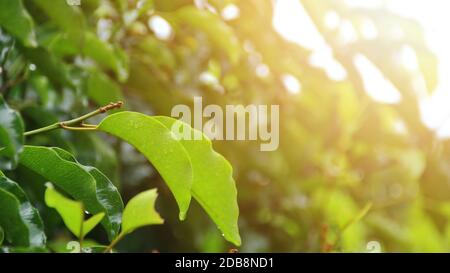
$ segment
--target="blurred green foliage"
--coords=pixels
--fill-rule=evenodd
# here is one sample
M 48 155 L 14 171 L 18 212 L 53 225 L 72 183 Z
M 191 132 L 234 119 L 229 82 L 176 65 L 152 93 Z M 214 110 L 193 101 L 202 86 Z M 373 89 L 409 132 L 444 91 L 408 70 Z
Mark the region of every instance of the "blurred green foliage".
M 450 142 L 438 139 L 421 122 L 415 79 L 422 76 L 428 90 L 433 90 L 436 84 L 437 60 L 427 48 L 419 25 L 412 20 L 399 17 L 386 10 L 351 8 L 336 0 L 301 0 L 302 4 L 348 74 L 344 81 L 332 81 L 323 70 L 309 64 L 310 51 L 282 38 L 272 27 L 274 1 L 255 0 L 219 0 L 201 1 L 175 0 L 81 0 L 81 6 L 71 6 L 62 0 L 8 1 L 9 9 L 0 9 L 0 25 L 7 25 L 14 14 L 16 28 L 1 28 L 0 38 L 1 92 L 10 106 L 20 112 L 28 130 L 75 117 L 110 101 L 125 100 L 127 108 L 148 114 L 169 115 L 172 107 L 181 103 L 192 105 L 194 95 L 202 95 L 204 104 L 280 104 L 280 146 L 276 152 L 260 152 L 258 141 L 214 141 L 214 147 L 232 163 L 238 190 L 242 251 L 318 252 L 323 251 L 365 252 L 370 241 L 379 241 L 383 251 L 434 252 L 450 250 Z M 165 225 L 139 230 L 117 246 L 121 251 L 227 251 L 231 246 L 220 237 L 216 227 L 196 205 L 185 223 L 178 222 L 176 205 L 161 178 L 131 146 L 105 136 L 58 131 L 28 139 L 32 145 L 57 146 L 72 152 L 81 163 L 97 167 L 114 181 L 127 200 L 139 192 L 157 185 L 162 196 L 156 206 L 166 220 Z M 365 92 L 363 81 L 353 61 L 356 54 L 362 54 L 374 63 L 401 93 L 402 99 L 398 104 L 383 104 L 372 100 Z M 368 40 L 361 37 L 349 42 L 342 42 L 337 32 L 326 28 L 323 20 L 328 11 L 334 11 L 358 29 L 364 20 L 372 21 L 380 32 L 376 38 Z M 70 238 L 60 219 L 48 211 L 42 211 L 47 233 L 55 244 Z M 419 70 L 416 74 L 400 66 L 396 57 L 405 44 L 414 49 L 418 58 Z M 285 90 L 282 79 L 287 74 L 300 79 L 303 88 L 300 94 L 291 94 Z M 23 184 L 33 202 L 43 204 L 42 191 L 35 183 Z M 224 20 L 219 13 L 230 4 L 236 5 L 240 12 L 235 20 Z M 170 35 L 164 35 L 152 26 L 155 19 L 170 25 Z M 21 181 L 30 174 L 20 168 L 8 175 Z M 100 242 L 106 241 L 105 235 L 96 229 L 89 236 Z M 261 77 L 255 70 L 262 64 L 268 65 L 269 73 Z M 399 29 L 405 35 L 393 36 L 392 29 Z M 205 72 L 214 81 L 204 81 Z

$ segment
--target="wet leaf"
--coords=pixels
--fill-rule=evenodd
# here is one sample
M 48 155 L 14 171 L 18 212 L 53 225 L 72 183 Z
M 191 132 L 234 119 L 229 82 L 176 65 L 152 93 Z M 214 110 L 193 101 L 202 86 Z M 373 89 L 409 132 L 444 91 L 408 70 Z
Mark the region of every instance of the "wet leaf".
M 228 161 L 221 155 L 214 151 L 211 142 L 204 134 L 202 140 L 189 140 L 181 139 L 180 141 L 187 151 L 192 163 L 194 178 L 192 188 L 192 195 L 200 204 L 219 228 L 227 240 L 239 246 L 242 242 L 239 234 L 238 222 L 239 210 L 237 202 L 237 192 L 235 182 L 232 176 L 232 168 Z M 173 126 L 178 123 L 183 131 L 175 131 L 175 133 L 184 133 L 187 129 L 192 137 L 196 129 L 172 118 L 160 116 L 154 118 L 163 123 L 168 129 L 175 128 Z
M 4 169 L 11 170 L 17 165 L 19 153 L 22 151 L 24 142 L 24 125 L 20 115 L 18 112 L 10 108 L 4 100 L 0 94 L 0 169 Z
M 190 203 L 191 197 L 192 175 L 192 169 L 190 160 L 183 146 L 174 138 L 172 133 L 164 125 L 154 118 L 143 114 L 131 112 L 121 112 L 109 116 L 102 121 L 98 128 L 100 130 L 120 138 L 134 146 L 138 150 L 149 160 L 158 171 L 171 190 L 178 204 L 180 211 L 180 219 L 184 219 Z
M 106 212 L 106 217 L 102 220 L 102 224 L 107 232 L 110 239 L 112 239 L 117 235 L 119 227 L 121 204 L 120 196 L 114 186 L 95 170 L 92 171 L 93 175 L 83 166 L 70 160 L 72 158 L 68 152 L 61 152 L 61 148 L 55 150 L 51 148 L 34 146 L 26 146 L 20 158 L 20 164 L 43 177 L 57 186 L 76 200 L 83 202 L 88 212 L 95 214 L 102 212 Z M 108 192 L 112 194 L 104 194 Z M 66 157 L 63 158 L 60 154 Z

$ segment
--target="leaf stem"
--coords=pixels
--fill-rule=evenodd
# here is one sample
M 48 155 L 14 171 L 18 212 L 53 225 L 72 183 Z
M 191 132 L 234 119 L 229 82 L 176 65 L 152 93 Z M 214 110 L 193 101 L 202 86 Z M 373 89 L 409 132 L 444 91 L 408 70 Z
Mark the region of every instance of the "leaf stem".
M 123 103 L 124 102 L 120 101 L 115 103 L 111 103 L 94 111 L 80 117 L 71 120 L 60 122 L 55 123 L 41 128 L 24 133 L 24 136 L 28 136 L 46 132 L 58 129 L 62 129 L 76 131 L 89 131 L 96 130 L 98 126 L 92 125 L 87 126 L 82 123 L 86 120 L 97 115 L 104 113 L 113 109 L 117 109 L 122 107 Z M 80 127 L 74 127 L 71 125 L 81 125 Z
M 109 247 L 108 245 L 107 247 L 103 253 L 107 253 L 111 252 L 114 247 L 119 241 L 123 239 L 123 237 L 127 234 L 123 232 L 122 232 L 110 243 Z
M 84 215 L 85 209 L 83 203 L 81 205 L 81 221 L 79 237 L 80 251 L 81 254 L 83 251 L 84 236 L 83 232 L 84 224 L 85 213 Z

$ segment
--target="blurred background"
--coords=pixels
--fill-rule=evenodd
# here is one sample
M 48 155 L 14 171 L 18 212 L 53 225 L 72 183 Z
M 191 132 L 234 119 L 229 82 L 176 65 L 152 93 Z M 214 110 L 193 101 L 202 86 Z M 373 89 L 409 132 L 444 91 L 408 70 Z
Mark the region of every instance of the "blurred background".
M 154 115 L 169 115 L 173 106 L 182 103 L 192 106 L 194 96 L 203 96 L 203 104 L 280 104 L 280 147 L 275 152 L 261 152 L 259 141 L 215 141 L 213 146 L 231 162 L 237 186 L 240 210 L 241 252 L 366 252 L 375 244 L 384 252 L 445 252 L 450 250 L 450 80 L 447 74 L 450 69 L 449 2 L 444 0 L 272 0 L 95 0 L 65 1 L 25 0 L 24 4 L 33 19 L 38 48 L 28 49 L 25 41 L 14 43 L 7 30 L 1 30 L 0 43 L 11 52 L 0 57 L 9 78 L 1 81 L 15 83 L 5 95 L 10 104 L 21 111 L 29 130 L 82 113 L 114 100 L 124 99 L 127 109 Z M 82 163 L 97 166 L 116 182 L 126 200 L 143 190 L 157 186 L 161 194 L 156 207 L 167 222 L 162 226 L 139 229 L 118 245 L 121 251 L 199 252 L 227 252 L 233 246 L 224 241 L 216 227 L 198 205 L 193 204 L 185 222 L 178 222 L 176 204 L 160 177 L 132 147 L 103 135 L 79 134 L 58 131 L 32 138 L 29 143 L 62 147 L 74 153 Z M 70 239 L 59 219 L 53 215 L 42 215 L 56 250 Z M 107 239 L 100 228 L 90 238 L 102 243 Z

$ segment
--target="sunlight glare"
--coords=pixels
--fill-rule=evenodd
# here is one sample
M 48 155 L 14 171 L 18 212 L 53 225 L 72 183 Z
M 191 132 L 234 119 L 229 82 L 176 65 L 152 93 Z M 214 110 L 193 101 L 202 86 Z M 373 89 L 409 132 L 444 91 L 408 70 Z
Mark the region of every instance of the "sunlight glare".
M 450 17 L 447 12 L 450 10 L 450 1 L 434 0 L 425 1 L 415 0 L 392 0 L 387 3 L 390 10 L 397 14 L 410 18 L 416 19 L 423 27 L 427 43 L 431 50 L 435 53 L 439 60 L 438 84 L 435 90 L 432 90 L 432 95 L 424 99 L 420 102 L 420 106 L 422 114 L 422 119 L 429 128 L 435 129 L 437 136 L 444 138 L 450 137 L 450 77 L 448 77 L 448 71 L 450 71 L 450 35 L 448 35 L 448 26 L 450 26 Z
M 380 70 L 365 56 L 361 54 L 357 54 L 354 58 L 354 64 L 358 70 L 363 81 L 364 87 L 369 96 L 373 98 L 375 101 L 392 104 L 400 102 L 401 97 L 400 93 L 394 85 L 388 80 L 384 76 Z
M 378 31 L 376 26 L 374 22 L 373 21 L 369 19 L 365 19 L 362 23 L 361 29 L 361 33 L 364 39 L 365 38 L 367 40 L 371 40 L 376 39 L 378 35 Z
M 332 30 L 336 29 L 339 25 L 341 20 L 339 15 L 338 15 L 336 11 L 328 11 L 326 14 L 324 19 L 325 25 L 328 29 Z
M 369 9 L 376 9 L 385 7 L 395 14 L 417 20 L 423 28 L 427 44 L 439 59 L 439 80 L 438 85 L 431 95 L 425 96 L 426 88 L 423 77 L 417 71 L 418 79 L 413 84 L 421 99 L 420 106 L 423 122 L 429 127 L 436 130 L 437 135 L 441 137 L 450 137 L 450 78 L 447 74 L 450 69 L 450 38 L 448 34 L 448 26 L 450 26 L 450 17 L 447 13 L 450 9 L 450 1 L 436 0 L 423 1 L 419 0 L 346 0 L 345 2 L 348 6 Z M 309 61 L 314 66 L 323 68 L 332 80 L 343 80 L 348 76 L 345 69 L 333 56 L 332 50 L 326 43 L 299 0 L 278 0 L 275 5 L 273 24 L 275 29 L 286 39 L 313 51 Z M 366 78 L 365 82 L 371 82 L 371 92 L 378 100 L 393 103 L 398 102 L 401 97 L 398 91 L 391 83 L 386 81 L 381 72 L 363 55 L 354 57 L 356 62 L 367 71 L 362 74 L 368 74 L 367 70 L 371 71 L 376 74 L 372 78 L 382 78 L 381 82 Z M 352 24 L 345 23 L 336 12 L 332 11 L 327 13 L 324 19 L 328 29 L 340 29 L 343 40 L 352 41 L 359 32 L 364 39 L 370 40 L 378 38 L 378 30 L 372 20 L 365 20 L 356 33 Z M 406 46 L 400 54 L 400 60 L 407 70 L 419 70 L 416 53 Z M 399 39 L 406 35 L 399 26 L 391 29 L 391 37 Z
M 324 69 L 328 77 L 335 81 L 343 81 L 347 76 L 347 72 L 343 66 L 333 57 L 332 49 L 326 42 L 316 27 L 309 15 L 298 0 L 279 0 L 276 2 L 273 20 L 273 26 L 278 33 L 287 40 L 294 42 L 308 49 L 313 50 L 309 60 L 311 65 Z M 330 14 L 328 19 L 331 26 L 341 19 L 339 19 Z
M 154 32 L 156 37 L 162 40 L 168 40 L 171 38 L 172 34 L 172 28 L 168 22 L 163 18 L 157 15 L 151 17 L 148 21 L 148 25 L 150 29 Z
M 239 9 L 236 5 L 232 4 L 229 4 L 221 11 L 221 15 L 224 20 L 229 21 L 233 20 L 238 18 L 240 14 L 240 10 Z
M 286 74 L 282 75 L 282 81 L 288 93 L 292 94 L 296 94 L 300 93 L 301 89 L 301 84 L 299 80 L 294 76 L 290 74 Z

